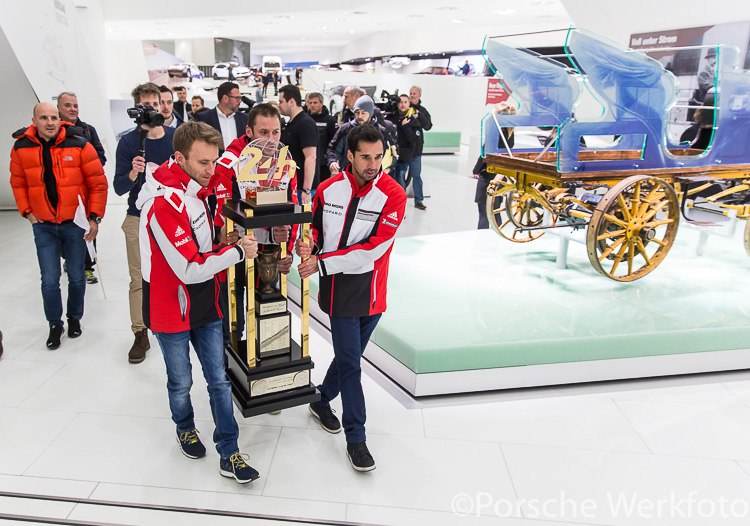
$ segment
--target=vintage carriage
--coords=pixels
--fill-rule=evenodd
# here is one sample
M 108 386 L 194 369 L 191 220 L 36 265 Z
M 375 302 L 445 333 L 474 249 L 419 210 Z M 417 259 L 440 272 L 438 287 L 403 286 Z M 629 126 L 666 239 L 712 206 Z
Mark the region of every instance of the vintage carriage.
M 586 243 L 589 260 L 598 272 L 616 281 L 634 281 L 651 272 L 665 258 L 675 239 L 681 214 L 688 221 L 697 222 L 685 213 L 690 208 L 747 219 L 750 214 L 750 73 L 738 68 L 739 51 L 732 46 L 695 47 L 716 50 L 713 98 L 705 101 L 701 133 L 708 139 L 702 149 L 672 141 L 667 132 L 673 112 L 687 109 L 677 104 L 677 79 L 655 59 L 579 30 L 569 30 L 565 45 L 567 64 L 489 39 L 485 43 L 484 56 L 512 99 L 514 112 L 492 110 L 483 121 L 483 154 L 489 171 L 498 175 L 488 189 L 487 214 L 494 231 L 514 242 L 530 242 L 554 228 L 586 229 Z M 535 127 L 548 133 L 545 143 L 535 148 L 509 148 L 502 129 Z M 584 117 L 580 105 L 583 98 L 602 112 Z M 750 255 L 750 221 L 745 228 L 745 245 Z

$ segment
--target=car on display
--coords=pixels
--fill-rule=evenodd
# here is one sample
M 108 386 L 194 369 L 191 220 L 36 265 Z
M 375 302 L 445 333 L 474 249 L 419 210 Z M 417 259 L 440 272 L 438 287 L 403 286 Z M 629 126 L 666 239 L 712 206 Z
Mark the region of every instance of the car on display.
M 433 67 L 428 67 L 419 72 L 419 74 L 442 75 L 455 75 L 455 72 L 449 68 L 445 67 L 441 67 L 431 66 Z
M 261 71 L 263 75 L 267 74 L 270 71 L 276 71 L 279 76 L 281 76 L 283 68 L 281 58 L 278 56 L 263 56 L 261 64 Z
M 221 62 L 215 64 L 212 69 L 212 77 L 216 80 L 229 78 L 229 66 L 232 65 L 232 74 L 235 79 L 243 79 L 251 76 L 250 68 L 242 66 L 235 62 Z
M 192 81 L 193 78 L 201 79 L 205 77 L 203 73 L 194 63 L 179 63 L 169 67 L 167 71 L 170 78 L 175 77 L 184 77 L 188 78 Z

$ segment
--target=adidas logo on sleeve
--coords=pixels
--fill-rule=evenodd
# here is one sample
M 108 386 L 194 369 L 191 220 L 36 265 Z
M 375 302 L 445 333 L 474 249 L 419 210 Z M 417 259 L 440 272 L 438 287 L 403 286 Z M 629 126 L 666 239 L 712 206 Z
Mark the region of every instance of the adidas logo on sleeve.
M 185 234 L 185 232 L 178 224 L 178 226 L 174 234 L 175 237 L 179 237 Z

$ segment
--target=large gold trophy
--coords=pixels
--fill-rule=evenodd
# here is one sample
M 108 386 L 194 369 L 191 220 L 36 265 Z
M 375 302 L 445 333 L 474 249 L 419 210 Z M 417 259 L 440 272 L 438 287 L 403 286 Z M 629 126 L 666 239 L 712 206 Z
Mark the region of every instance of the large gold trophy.
M 278 272 L 278 261 L 286 256 L 289 249 L 286 243 L 262 245 L 256 260 L 248 259 L 245 263 L 245 327 L 238 324 L 239 289 L 235 266 L 228 268 L 230 343 L 226 350 L 228 366 L 227 374 L 232 385 L 233 399 L 245 418 L 317 401 L 321 395 L 310 380 L 310 371 L 314 366 L 309 356 L 309 279 L 302 280 L 301 332 L 298 344 L 291 336 L 291 315 L 288 310 L 286 276 Z M 287 201 L 287 188 L 295 172 L 295 163 L 288 156 L 288 148 L 271 139 L 259 139 L 249 144 L 242 152 L 239 163 L 238 185 L 241 193 L 241 200 L 227 202 L 222 210 L 227 220 L 227 230 L 232 233 L 238 224 L 249 234 L 260 228 L 271 230 L 274 226 L 299 225 L 298 235 L 309 241 L 309 227 L 312 217 L 309 205 L 299 206 Z

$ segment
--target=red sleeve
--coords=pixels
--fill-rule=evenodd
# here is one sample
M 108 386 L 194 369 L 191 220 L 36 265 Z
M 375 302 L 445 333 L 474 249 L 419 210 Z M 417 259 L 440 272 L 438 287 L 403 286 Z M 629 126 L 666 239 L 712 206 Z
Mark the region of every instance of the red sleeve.
M 18 209 L 21 215 L 32 211 L 30 204 L 28 190 L 28 182 L 17 151 L 13 148 L 11 152 L 10 171 L 10 182 Z

